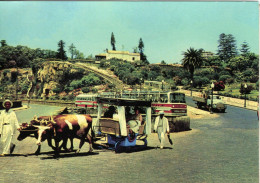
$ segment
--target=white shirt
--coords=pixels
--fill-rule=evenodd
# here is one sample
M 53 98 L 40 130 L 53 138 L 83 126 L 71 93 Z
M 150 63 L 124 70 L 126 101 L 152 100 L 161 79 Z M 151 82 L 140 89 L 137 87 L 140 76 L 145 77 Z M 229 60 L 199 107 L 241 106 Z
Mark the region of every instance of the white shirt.
M 16 132 L 16 128 L 17 129 L 20 127 L 15 113 L 13 110 L 9 109 L 9 110 L 7 113 L 6 110 L 1 111 L 0 120 L 0 134 L 2 134 L 3 125 L 4 127 L 5 125 L 3 124 L 9 124 L 12 130 L 12 134 L 10 135 L 12 135 Z
M 156 116 L 154 127 L 154 129 L 156 132 L 158 127 L 162 127 L 163 129 L 164 134 L 165 132 L 169 132 L 169 126 L 168 119 L 165 117 L 164 117 L 161 119 L 159 115 L 157 118 Z

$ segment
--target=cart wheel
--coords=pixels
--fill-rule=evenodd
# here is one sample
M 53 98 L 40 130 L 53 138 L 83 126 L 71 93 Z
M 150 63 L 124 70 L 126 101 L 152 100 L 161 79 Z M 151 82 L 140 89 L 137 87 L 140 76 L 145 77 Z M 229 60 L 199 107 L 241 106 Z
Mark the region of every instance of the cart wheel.
M 120 141 L 116 143 L 115 146 L 115 153 L 120 153 L 122 148 L 120 145 L 121 142 Z

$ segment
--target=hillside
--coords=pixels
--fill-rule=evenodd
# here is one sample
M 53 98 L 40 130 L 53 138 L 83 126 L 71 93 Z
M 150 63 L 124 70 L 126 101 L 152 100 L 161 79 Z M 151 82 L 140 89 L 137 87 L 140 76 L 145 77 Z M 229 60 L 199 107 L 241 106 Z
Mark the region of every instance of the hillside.
M 16 84 L 17 86 L 19 96 L 27 97 L 31 97 L 36 98 L 41 98 L 50 97 L 67 89 L 73 90 L 78 88 L 73 88 L 72 84 L 83 79 L 83 78 L 87 79 L 87 77 L 91 72 L 93 77 L 97 80 L 101 80 L 97 84 L 93 83 L 92 87 L 98 90 L 106 89 L 109 85 L 113 85 L 117 89 L 123 89 L 123 84 L 113 72 L 109 70 L 99 69 L 97 67 L 81 63 L 74 63 L 59 61 L 49 61 L 43 63 L 38 69 L 36 74 L 33 74 L 31 68 L 22 69 L 18 69 L 18 82 L 16 83 L 16 75 L 17 71 L 16 69 L 6 69 L 1 71 L 0 74 L 1 92 L 6 94 L 4 97 L 9 97 L 14 98 L 15 96 Z M 83 87 L 88 87 L 87 85 Z M 76 91 L 80 92 L 79 90 Z

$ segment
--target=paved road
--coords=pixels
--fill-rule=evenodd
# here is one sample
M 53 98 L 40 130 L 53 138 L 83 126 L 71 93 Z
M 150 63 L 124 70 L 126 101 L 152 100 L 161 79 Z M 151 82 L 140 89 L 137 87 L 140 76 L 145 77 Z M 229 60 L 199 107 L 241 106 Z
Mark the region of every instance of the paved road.
M 206 183 L 213 182 L 221 183 L 232 182 L 239 183 L 250 182 L 254 183 L 258 181 L 258 122 L 255 111 L 246 110 L 239 108 L 229 108 L 225 114 L 219 114 L 219 118 L 213 118 L 195 119 L 191 120 L 191 131 L 171 134 L 173 138 L 174 144 L 173 148 L 167 141 L 165 150 L 157 149 L 158 141 L 155 133 L 148 137 L 148 149 L 144 150 L 140 148 L 124 153 L 116 154 L 112 151 L 104 149 L 96 150 L 92 154 L 88 153 L 88 144 L 84 145 L 80 154 L 76 156 L 74 153 L 62 153 L 59 159 L 54 159 L 52 150 L 45 143 L 42 148 L 43 155 L 36 156 L 32 153 L 36 150 L 35 140 L 29 138 L 21 142 L 16 142 L 17 146 L 12 157 L 0 157 L 0 182 L 8 183 L 19 182 L 24 183 L 37 182 L 92 182 L 184 182 L 197 183 L 206 182 Z M 32 117 L 35 112 L 42 113 L 48 113 L 58 108 L 49 107 L 38 105 L 29 110 L 17 111 L 17 116 L 21 119 L 25 120 Z M 75 149 L 79 141 L 75 140 Z

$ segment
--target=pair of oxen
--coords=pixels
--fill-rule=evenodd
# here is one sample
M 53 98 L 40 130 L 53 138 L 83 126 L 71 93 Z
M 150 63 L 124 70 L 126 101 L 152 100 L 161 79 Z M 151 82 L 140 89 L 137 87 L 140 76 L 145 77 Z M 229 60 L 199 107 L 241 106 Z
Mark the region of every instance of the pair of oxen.
M 40 154 L 41 142 L 47 140 L 49 146 L 55 151 L 55 155 L 59 155 L 61 148 L 65 149 L 67 151 L 73 151 L 73 138 L 77 138 L 80 139 L 79 149 L 75 153 L 79 153 L 81 148 L 86 140 L 89 142 L 89 151 L 91 152 L 93 151 L 92 144 L 93 131 L 92 130 L 92 119 L 90 115 L 82 115 L 66 114 L 61 115 L 53 116 L 42 116 L 37 118 L 36 115 L 29 125 L 27 122 L 22 124 L 20 133 L 17 139 L 20 141 L 24 139 L 29 136 L 34 136 L 37 140 L 36 145 L 37 143 L 38 147 L 35 154 Z M 71 142 L 71 146 L 70 149 L 67 149 L 67 142 L 69 138 Z M 55 146 L 52 145 L 52 138 L 55 142 Z M 63 142 L 60 147 L 59 144 L 62 140 Z M 91 135 L 88 133 L 92 131 Z

